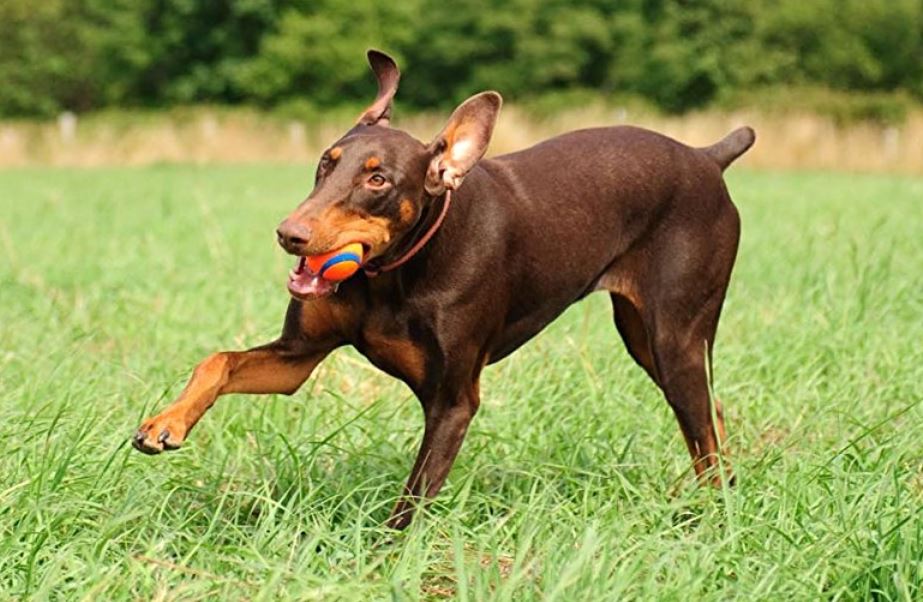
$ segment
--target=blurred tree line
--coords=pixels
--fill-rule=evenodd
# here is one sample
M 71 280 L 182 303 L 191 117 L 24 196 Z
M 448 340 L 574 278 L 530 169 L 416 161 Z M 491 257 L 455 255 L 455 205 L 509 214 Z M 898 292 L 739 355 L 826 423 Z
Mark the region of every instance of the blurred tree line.
M 270 107 L 299 100 L 321 107 L 368 100 L 375 89 L 362 54 L 370 46 L 395 54 L 405 73 L 399 98 L 406 107 L 431 107 L 452 103 L 480 89 L 497 88 L 508 98 L 523 100 L 558 91 L 583 90 L 642 96 L 667 111 L 682 111 L 772 87 L 805 86 L 851 91 L 899 93 L 923 100 L 923 0 L 509 0 L 505 2 L 473 0 L 0 0 L 0 114 L 8 116 L 47 116 L 63 110 L 83 111 L 117 105 L 160 107 L 187 103 L 254 104 Z

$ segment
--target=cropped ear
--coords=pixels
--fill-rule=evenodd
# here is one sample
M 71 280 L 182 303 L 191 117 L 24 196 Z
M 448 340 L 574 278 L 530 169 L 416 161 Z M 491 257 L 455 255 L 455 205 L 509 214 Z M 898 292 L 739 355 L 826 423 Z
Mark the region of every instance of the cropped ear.
M 400 72 L 394 60 L 385 53 L 372 49 L 367 52 L 368 61 L 378 81 L 378 93 L 376 99 L 357 120 L 357 124 L 366 125 L 372 125 L 389 126 L 390 121 L 393 98 L 397 90 L 400 77 Z
M 502 98 L 498 92 L 488 91 L 472 96 L 456 108 L 445 127 L 431 143 L 429 148 L 433 154 L 427 173 L 425 187 L 428 193 L 434 196 L 440 195 L 447 189 L 453 190 L 458 188 L 466 175 L 483 156 L 487 149 L 502 103 Z

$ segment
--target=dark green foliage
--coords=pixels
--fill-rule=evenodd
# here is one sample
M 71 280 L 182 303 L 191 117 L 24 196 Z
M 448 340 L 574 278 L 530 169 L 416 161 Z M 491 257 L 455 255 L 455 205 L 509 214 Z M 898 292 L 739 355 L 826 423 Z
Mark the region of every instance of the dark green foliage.
M 115 104 L 159 106 L 194 102 L 279 104 L 302 103 L 323 107 L 366 100 L 374 88 L 361 55 L 367 47 L 380 47 L 396 55 L 406 71 L 400 102 L 416 108 L 451 104 L 482 88 L 499 88 L 508 98 L 524 101 L 539 95 L 575 90 L 641 95 L 667 111 L 681 111 L 744 96 L 753 90 L 795 86 L 880 94 L 896 92 L 923 99 L 923 3 L 918 0 L 621 0 L 511 0 L 500 4 L 486 0 L 404 0 L 395 3 L 370 0 L 4 0 L 0 5 L 0 115 L 50 115 L 61 110 L 88 110 Z

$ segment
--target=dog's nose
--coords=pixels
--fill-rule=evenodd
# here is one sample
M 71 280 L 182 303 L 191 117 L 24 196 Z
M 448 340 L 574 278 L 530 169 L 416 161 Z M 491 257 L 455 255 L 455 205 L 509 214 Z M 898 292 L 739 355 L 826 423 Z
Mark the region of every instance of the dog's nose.
M 302 224 L 294 220 L 286 219 L 281 223 L 277 229 L 277 239 L 280 245 L 284 249 L 291 254 L 300 255 L 307 244 L 311 236 L 311 232 L 309 228 Z

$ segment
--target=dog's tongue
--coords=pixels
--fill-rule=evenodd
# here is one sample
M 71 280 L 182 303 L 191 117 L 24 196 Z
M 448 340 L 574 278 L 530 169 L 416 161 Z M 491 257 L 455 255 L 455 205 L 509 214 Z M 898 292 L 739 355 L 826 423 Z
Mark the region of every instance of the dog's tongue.
M 289 273 L 288 290 L 293 294 L 299 297 L 323 296 L 331 293 L 336 290 L 336 283 L 325 279 L 318 275 L 313 273 L 307 268 L 305 258 L 301 257 L 294 269 Z

